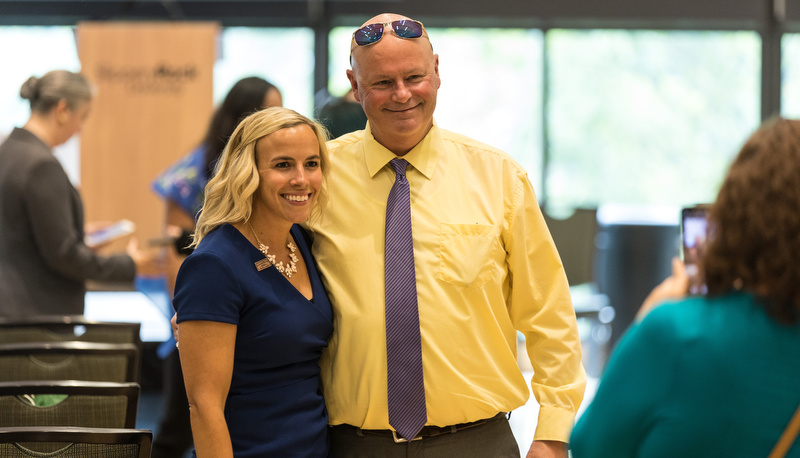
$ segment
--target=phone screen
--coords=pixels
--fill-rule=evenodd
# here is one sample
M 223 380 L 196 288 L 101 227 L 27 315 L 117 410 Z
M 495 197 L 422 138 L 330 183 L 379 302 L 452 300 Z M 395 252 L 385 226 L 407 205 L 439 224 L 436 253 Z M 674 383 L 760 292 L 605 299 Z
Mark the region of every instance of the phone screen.
M 702 295 L 706 293 L 707 289 L 700 272 L 700 267 L 699 263 L 704 253 L 707 236 L 707 219 L 708 207 L 705 205 L 698 205 L 698 206 L 683 208 L 681 221 L 682 255 L 687 275 L 689 276 L 689 294 L 694 295 Z
M 86 246 L 93 247 L 103 244 L 120 237 L 128 235 L 134 232 L 135 228 L 135 224 L 129 220 L 121 220 L 105 228 L 86 234 L 85 239 Z

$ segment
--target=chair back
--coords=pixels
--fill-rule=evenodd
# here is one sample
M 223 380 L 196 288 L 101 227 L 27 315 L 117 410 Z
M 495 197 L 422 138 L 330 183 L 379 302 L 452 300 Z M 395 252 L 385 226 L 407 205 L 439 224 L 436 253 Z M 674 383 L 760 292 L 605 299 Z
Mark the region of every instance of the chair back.
M 20 382 L 0 382 L 0 427 L 29 426 L 68 426 L 118 428 L 135 428 L 140 387 L 137 383 L 89 382 L 81 381 L 22 381 Z
M 140 353 L 134 344 L 117 344 L 74 342 L 54 342 L 52 343 L 28 343 L 0 345 L 0 365 L 3 369 L 0 373 L 0 382 L 38 380 L 70 380 L 99 381 L 123 383 L 128 382 L 139 383 Z
M 11 427 L 9 428 L 0 428 L 0 456 L 4 458 L 28 458 L 45 456 L 49 458 L 150 458 L 152 443 L 152 434 L 151 430 L 107 428 L 60 427 Z
M 595 246 L 595 237 L 598 232 L 597 210 L 593 208 L 578 208 L 567 218 L 559 219 L 543 211 L 545 220 L 563 264 L 567 277 L 570 286 L 588 283 L 595 281 L 593 273 Z
M 140 336 L 141 323 L 91 321 L 80 315 L 41 315 L 16 319 L 0 318 L 0 344 L 14 343 L 76 341 L 106 343 L 130 343 L 136 345 L 141 351 L 142 343 Z

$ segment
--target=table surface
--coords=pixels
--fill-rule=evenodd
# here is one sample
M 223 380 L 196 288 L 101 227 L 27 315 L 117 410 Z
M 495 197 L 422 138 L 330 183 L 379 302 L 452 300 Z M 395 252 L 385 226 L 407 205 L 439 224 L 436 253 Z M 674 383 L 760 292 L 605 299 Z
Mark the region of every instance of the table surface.
M 141 322 L 141 330 L 140 335 L 143 342 L 164 342 L 170 338 L 172 332 L 168 317 L 163 308 L 159 307 L 153 300 L 143 293 L 138 291 L 88 291 L 86 297 L 84 315 L 87 319 L 95 321 L 124 322 Z

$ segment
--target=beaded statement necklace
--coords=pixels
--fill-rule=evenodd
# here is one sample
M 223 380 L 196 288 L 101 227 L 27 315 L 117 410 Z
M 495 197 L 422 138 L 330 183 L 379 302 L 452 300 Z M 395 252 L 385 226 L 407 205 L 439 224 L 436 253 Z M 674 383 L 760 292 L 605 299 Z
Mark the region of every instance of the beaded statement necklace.
M 282 274 L 287 278 L 291 278 L 292 275 L 298 271 L 296 265 L 298 261 L 297 255 L 295 253 L 296 249 L 297 249 L 293 242 L 289 241 L 286 245 L 290 252 L 289 257 L 291 258 L 287 266 L 282 262 L 276 262 L 276 256 L 268 252 L 269 247 L 265 245 L 260 241 L 249 220 L 248 219 L 247 223 L 256 240 L 259 245 L 258 248 L 265 256 L 268 261 Z M 256 265 L 259 270 L 264 270 L 259 266 L 260 262 L 257 262 Z

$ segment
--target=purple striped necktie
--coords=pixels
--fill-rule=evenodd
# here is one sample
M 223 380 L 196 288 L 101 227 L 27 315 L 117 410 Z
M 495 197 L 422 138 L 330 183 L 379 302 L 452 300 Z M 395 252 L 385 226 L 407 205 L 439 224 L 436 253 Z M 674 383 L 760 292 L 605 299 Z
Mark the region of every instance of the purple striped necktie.
M 408 162 L 403 159 L 395 158 L 389 162 L 397 175 L 387 201 L 385 238 L 385 306 L 387 349 L 388 411 L 390 425 L 404 438 L 410 440 L 416 436 L 427 421 L 421 351 L 421 342 L 418 309 L 410 209 L 410 188 L 405 174 Z

